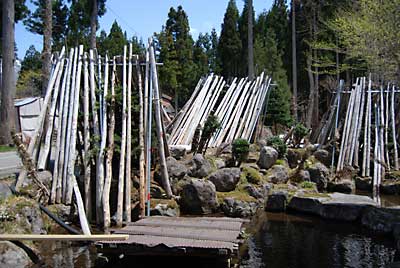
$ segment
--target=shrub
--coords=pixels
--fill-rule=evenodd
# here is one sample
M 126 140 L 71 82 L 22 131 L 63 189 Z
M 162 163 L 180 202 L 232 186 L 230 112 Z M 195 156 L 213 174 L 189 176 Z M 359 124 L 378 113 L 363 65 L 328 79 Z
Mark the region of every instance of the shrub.
M 245 161 L 247 160 L 250 148 L 250 146 L 249 142 L 245 139 L 237 139 L 233 141 L 232 146 L 232 155 L 234 160 L 240 163 Z
M 300 185 L 301 188 L 306 189 L 314 189 L 315 187 L 315 183 L 308 181 L 303 181 Z
M 287 146 L 282 139 L 277 136 L 273 136 L 267 139 L 267 145 L 273 147 L 276 151 L 277 149 L 280 158 L 284 157 L 286 155 L 287 151 Z
M 303 124 L 299 123 L 294 127 L 293 135 L 294 135 L 295 146 L 296 145 L 300 144 L 301 140 L 308 134 L 309 130 L 309 129 L 304 126 Z

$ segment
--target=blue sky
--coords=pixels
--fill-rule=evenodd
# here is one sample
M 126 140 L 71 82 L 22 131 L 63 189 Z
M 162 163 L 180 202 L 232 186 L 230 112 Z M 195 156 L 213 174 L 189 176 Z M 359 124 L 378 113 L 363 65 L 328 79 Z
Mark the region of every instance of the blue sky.
M 100 28 L 108 32 L 115 19 L 127 33 L 129 37 L 136 35 L 143 38 L 145 40 L 155 32 L 160 31 L 161 27 L 166 21 L 168 12 L 170 7 L 176 7 L 181 4 L 188 15 L 193 37 L 196 38 L 200 32 L 210 32 L 213 27 L 216 28 L 219 33 L 224 14 L 229 0 L 109 0 L 106 2 L 107 8 L 107 12 L 100 20 Z M 27 49 L 33 44 L 38 51 L 42 49 L 42 36 L 32 34 L 27 31 L 22 23 L 17 23 L 15 31 L 19 58 L 23 58 Z M 264 10 L 268 10 L 272 4 L 273 0 L 253 0 L 254 7 L 257 15 Z M 243 6 L 243 0 L 236 0 L 240 13 Z M 29 8 L 31 8 L 30 0 L 27 0 Z

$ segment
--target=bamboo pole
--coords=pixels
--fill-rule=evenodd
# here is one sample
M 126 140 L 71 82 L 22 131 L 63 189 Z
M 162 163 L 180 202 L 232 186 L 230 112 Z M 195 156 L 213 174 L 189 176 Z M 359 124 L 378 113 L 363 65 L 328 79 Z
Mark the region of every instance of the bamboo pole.
M 172 191 L 170 185 L 165 156 L 163 136 L 164 136 L 161 119 L 160 102 L 157 72 L 155 59 L 154 48 L 150 44 L 150 64 L 152 73 L 152 77 L 154 92 L 155 117 L 158 140 L 159 144 L 159 149 L 161 175 L 164 189 L 166 191 L 167 197 L 171 198 L 173 196 Z
M 368 145 L 367 149 L 366 168 L 366 172 L 367 176 L 370 176 L 370 160 L 371 136 L 371 124 L 372 118 L 371 120 L 372 114 L 372 92 L 371 94 L 372 87 L 371 74 L 369 78 L 368 95 L 368 100 L 369 104 L 368 111 L 369 109 L 368 120 L 368 126 L 367 147 Z
M 46 167 L 47 161 L 52 143 L 52 139 L 53 129 L 55 118 L 56 109 L 58 101 L 58 97 L 60 89 L 60 84 L 64 69 L 64 60 L 61 60 L 60 71 L 59 69 L 53 91 L 53 96 L 51 101 L 50 108 L 47 121 L 48 121 L 47 129 L 44 141 L 40 150 L 39 155 L 37 166 L 38 170 L 44 170 Z
M 82 208 L 83 204 L 82 200 L 78 200 L 77 193 L 75 187 L 78 187 L 76 182 L 74 173 L 75 169 L 76 154 L 77 136 L 77 124 L 78 119 L 79 103 L 81 76 L 82 67 L 83 49 L 83 45 L 80 45 L 79 48 L 78 63 L 76 77 L 74 99 L 74 104 L 72 124 L 71 133 L 70 151 L 68 167 L 68 178 L 67 182 L 71 180 L 70 187 L 74 190 L 77 202 L 82 202 Z M 72 196 L 72 192 L 68 187 L 66 195 L 66 202 L 67 204 L 71 203 Z M 86 218 L 85 212 L 82 217 Z M 81 227 L 84 228 L 84 226 Z M 79 187 L 78 190 L 79 192 Z M 84 208 L 83 211 L 84 213 Z
M 380 101 L 379 112 L 380 110 L 379 117 L 380 115 L 379 122 L 380 123 L 379 130 L 380 150 L 381 164 L 382 170 L 386 164 L 385 157 L 385 147 L 383 143 L 384 143 L 384 127 L 385 123 L 384 110 L 384 97 L 383 86 L 381 86 L 379 96 Z
M 102 60 L 101 55 L 98 55 L 97 50 L 96 48 L 95 50 L 97 58 L 97 86 L 98 84 L 97 88 L 98 88 L 100 92 L 99 97 L 99 122 L 100 138 L 105 127 L 103 124 L 103 116 L 104 116 L 102 112 L 104 103 L 103 96 L 101 93 L 103 92 L 102 81 Z
M 124 46 L 123 63 L 123 89 L 122 94 L 123 98 L 122 119 L 122 128 L 121 145 L 120 160 L 119 177 L 118 188 L 117 207 L 116 222 L 118 227 L 122 227 L 123 214 L 124 190 L 125 160 L 126 144 L 126 140 L 127 110 L 126 106 L 127 104 L 127 98 L 126 93 L 127 95 L 126 80 L 126 66 L 127 46 Z
M 144 126 L 143 103 L 143 91 L 141 71 L 139 62 L 139 58 L 140 57 L 136 56 L 136 64 L 137 78 L 139 98 L 139 145 L 140 149 L 139 166 L 139 201 L 140 213 L 141 217 L 145 217 L 145 156 L 144 149 L 145 151 L 144 132 Z
M 146 164 L 145 162 L 146 170 L 146 197 L 147 213 L 146 211 L 147 216 L 150 216 L 150 201 L 151 195 L 150 197 L 151 174 L 151 161 L 152 127 L 152 105 L 153 101 L 152 78 L 152 72 L 150 72 L 150 68 L 149 63 L 150 65 L 149 52 L 149 46 L 146 51 L 146 67 L 145 88 L 145 92 L 147 86 L 148 92 L 148 100 L 146 106 L 148 107 L 147 112 L 148 110 L 146 121 L 147 121 L 146 128 L 147 126 L 146 135 Z
M 101 110 L 100 112 L 102 121 L 101 126 L 102 131 L 101 132 L 100 145 L 99 152 L 97 156 L 96 183 L 96 195 L 99 195 L 96 198 L 96 220 L 98 225 L 102 224 L 104 219 L 103 215 L 102 200 L 104 184 L 104 158 L 107 139 L 107 106 L 108 84 L 108 74 L 109 70 L 108 57 L 106 54 L 105 59 L 105 64 L 103 89 L 102 91 L 103 95 L 100 94 L 101 98 Z
M 132 83 L 132 42 L 129 45 L 129 56 L 128 69 L 127 104 L 127 138 L 126 161 L 126 165 L 125 188 L 125 205 L 124 209 L 125 213 L 124 214 L 126 222 L 131 222 L 131 146 L 132 140 L 131 136 L 132 128 L 132 111 L 131 113 L 132 105 L 131 101 Z
M 51 78 L 48 85 L 41 112 L 37 121 L 38 122 L 38 126 L 35 130 L 34 134 L 31 139 L 29 145 L 27 152 L 28 152 L 34 160 L 36 154 L 34 154 L 35 147 L 37 142 L 40 141 L 47 111 L 48 106 L 50 101 L 56 77 L 54 74 L 57 74 L 60 68 L 61 60 L 63 59 L 65 51 L 65 47 L 63 47 L 58 58 L 55 69 Z M 27 174 L 26 170 L 22 169 L 16 181 L 15 190 L 18 191 L 22 184 Z
M 361 81 L 360 89 L 361 99 L 361 103 L 359 109 L 359 115 L 356 119 L 356 125 L 357 123 L 356 132 L 356 136 L 354 154 L 353 159 L 354 157 L 353 164 L 354 166 L 359 167 L 359 142 L 362 125 L 362 119 L 364 118 L 365 102 L 365 87 L 366 79 L 364 76 Z
M 384 145 L 386 154 L 385 156 L 386 158 L 386 162 L 387 168 L 390 172 L 391 166 L 390 166 L 389 147 L 388 149 L 389 139 L 388 133 L 389 127 L 389 104 L 389 100 L 390 84 L 388 83 L 386 92 L 385 103 L 385 126 L 384 131 L 385 137 L 385 141 Z
M 52 180 L 50 203 L 53 204 L 56 202 L 56 197 L 57 187 L 59 179 L 58 172 L 59 171 L 61 143 L 63 130 L 62 126 L 64 121 L 63 119 L 65 106 L 66 86 L 68 75 L 68 71 L 70 63 L 66 58 L 66 66 L 61 88 L 61 92 L 59 105 L 58 118 L 57 124 L 58 126 L 56 142 L 55 151 L 56 155 L 55 156 L 54 166 Z
M 396 126 L 395 107 L 395 87 L 393 84 L 392 88 L 391 101 L 391 117 L 392 129 L 392 133 L 394 152 L 394 168 L 395 170 L 399 170 L 399 165 L 398 152 L 396 136 Z
M 66 131 L 65 155 L 64 159 L 63 182 L 62 189 L 63 193 L 62 194 L 63 202 L 67 204 L 71 203 L 72 192 L 73 188 L 71 178 L 68 173 L 68 169 L 70 168 L 70 160 L 72 157 L 70 153 L 71 151 L 71 145 L 72 127 L 73 117 L 75 102 L 75 95 L 76 87 L 75 89 L 76 77 L 77 68 L 78 52 L 78 48 L 75 48 L 75 50 L 72 68 L 72 73 L 70 85 L 70 89 L 69 108 L 67 125 L 68 129 Z M 69 200 L 67 201 L 67 195 Z
M 104 185 L 103 196 L 102 200 L 103 204 L 104 228 L 107 231 L 110 226 L 110 206 L 109 199 L 111 186 L 112 176 L 112 162 L 115 144 L 114 146 L 115 115 L 115 78 L 117 70 L 116 69 L 116 62 L 114 56 L 113 61 L 113 67 L 111 79 L 111 102 L 109 112 L 110 120 L 108 132 L 108 145 L 106 161 L 106 173 Z
M 63 108 L 61 135 L 60 147 L 59 156 L 59 164 L 54 168 L 58 168 L 57 173 L 54 174 L 53 178 L 55 177 L 57 179 L 56 192 L 56 203 L 61 203 L 63 198 L 64 188 L 63 188 L 65 181 L 64 167 L 66 164 L 67 159 L 65 159 L 66 154 L 65 150 L 66 146 L 66 141 L 69 112 L 70 102 L 70 92 L 71 90 L 70 85 L 70 81 L 72 70 L 73 61 L 74 53 L 78 53 L 71 47 L 69 56 L 67 72 L 65 94 L 65 98 Z
M 89 93 L 90 92 L 89 85 L 89 72 L 88 68 L 89 64 L 88 63 L 89 59 L 87 53 L 85 53 L 84 60 L 84 101 L 83 99 L 84 109 L 83 113 L 84 115 L 84 157 L 83 161 L 84 171 L 84 205 L 86 213 L 87 218 L 91 219 L 91 187 L 90 183 L 91 179 L 90 142 L 90 131 L 89 116 L 90 118 L 89 111 L 89 98 L 90 100 Z

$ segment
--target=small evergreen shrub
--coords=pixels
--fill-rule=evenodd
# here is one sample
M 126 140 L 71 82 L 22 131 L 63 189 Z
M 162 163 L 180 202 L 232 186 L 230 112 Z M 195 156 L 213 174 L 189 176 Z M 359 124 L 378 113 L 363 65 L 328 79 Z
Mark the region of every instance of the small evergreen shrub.
M 240 163 L 245 161 L 247 160 L 250 149 L 250 145 L 248 141 L 245 139 L 237 139 L 233 141 L 232 146 L 232 155 L 234 160 Z
M 286 155 L 287 151 L 287 146 L 282 139 L 277 136 L 271 136 L 267 141 L 267 145 L 273 147 L 274 149 L 278 151 L 279 157 L 280 158 L 284 157 Z
M 309 129 L 304 126 L 303 124 L 299 123 L 294 127 L 293 136 L 294 134 L 294 140 L 296 145 L 300 144 L 301 140 L 308 134 L 309 130 Z

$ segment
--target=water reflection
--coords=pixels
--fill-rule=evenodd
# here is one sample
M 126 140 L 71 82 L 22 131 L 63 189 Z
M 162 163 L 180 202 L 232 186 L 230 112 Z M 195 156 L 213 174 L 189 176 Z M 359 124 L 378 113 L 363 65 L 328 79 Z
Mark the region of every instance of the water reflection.
M 293 216 L 282 214 L 270 214 L 262 212 L 258 219 L 259 222 L 254 224 L 253 229 L 256 233 L 250 238 L 249 247 L 249 258 L 243 262 L 242 267 L 265 267 L 269 268 L 282 267 L 350 267 L 354 268 L 365 267 L 384 267 L 400 258 L 396 254 L 394 242 L 389 239 L 372 235 L 367 231 L 362 229 L 358 224 L 334 223 L 314 218 Z

